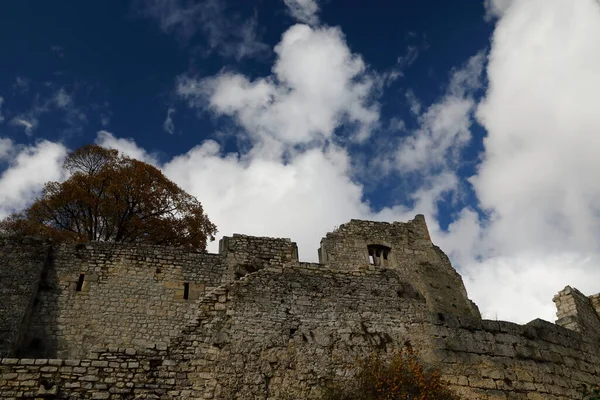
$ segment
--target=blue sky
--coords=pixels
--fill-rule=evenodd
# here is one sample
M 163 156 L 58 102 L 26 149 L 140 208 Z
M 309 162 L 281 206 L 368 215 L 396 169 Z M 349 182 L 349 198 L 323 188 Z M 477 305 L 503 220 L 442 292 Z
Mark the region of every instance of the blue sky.
M 594 38 L 600 33 L 600 10 L 595 0 L 512 0 L 391 2 L 380 0 L 367 2 L 331 0 L 194 1 L 168 0 L 81 2 L 48 2 L 23 0 L 0 5 L 0 172 L 0 217 L 27 206 L 38 194 L 45 181 L 66 179 L 59 167 L 66 152 L 87 143 L 99 143 L 156 165 L 187 191 L 197 196 L 222 235 L 239 233 L 290 237 L 298 243 L 302 260 L 315 261 L 319 240 L 328 231 L 352 218 L 404 221 L 424 212 L 435 243 L 448 253 L 486 317 L 526 322 L 536 317 L 554 320 L 552 296 L 569 283 L 589 294 L 597 292 L 600 230 L 600 187 L 593 173 L 598 167 L 600 120 L 593 106 L 599 87 L 600 50 Z

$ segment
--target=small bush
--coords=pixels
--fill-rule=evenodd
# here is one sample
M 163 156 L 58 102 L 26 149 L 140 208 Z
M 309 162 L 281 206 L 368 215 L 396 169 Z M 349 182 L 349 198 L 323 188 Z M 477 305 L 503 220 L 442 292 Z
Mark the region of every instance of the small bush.
M 358 362 L 358 369 L 356 374 L 350 382 L 343 382 L 327 387 L 324 392 L 323 400 L 460 400 L 460 398 L 449 389 L 447 384 L 441 380 L 439 371 L 424 367 L 408 342 L 406 348 L 396 353 L 389 359 L 383 359 L 380 355 L 374 354 Z

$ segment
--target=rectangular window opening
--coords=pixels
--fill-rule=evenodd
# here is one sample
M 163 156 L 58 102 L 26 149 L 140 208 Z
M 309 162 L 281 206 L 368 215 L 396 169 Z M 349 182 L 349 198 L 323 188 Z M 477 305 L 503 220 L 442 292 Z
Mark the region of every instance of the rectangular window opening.
M 189 297 L 189 283 L 185 282 L 187 283 L 184 283 L 184 288 L 183 299 L 187 300 Z
M 85 277 L 85 274 L 80 274 L 79 277 L 77 284 L 76 289 L 77 292 L 81 292 L 82 290 L 83 285 Z
M 385 251 L 384 250 L 383 255 L 384 260 L 388 260 L 388 253 L 389 252 Z
M 369 255 L 369 263 L 372 265 L 374 265 L 374 259 L 373 255 Z

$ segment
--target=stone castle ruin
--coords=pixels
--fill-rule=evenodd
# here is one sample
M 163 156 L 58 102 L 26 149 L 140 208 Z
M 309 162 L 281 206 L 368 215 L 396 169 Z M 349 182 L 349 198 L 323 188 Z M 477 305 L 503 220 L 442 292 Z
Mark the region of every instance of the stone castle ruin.
M 579 384 L 600 384 L 600 294 L 588 297 L 568 286 L 553 299 L 558 308 L 556 324 L 537 319 L 524 325 L 481 318 L 477 305 L 469 300 L 461 278 L 443 252 L 431 242 L 423 215 L 417 215 L 412 221 L 391 223 L 352 220 L 322 238 L 318 263 L 299 262 L 296 244 L 289 240 L 235 235 L 221 239 L 218 255 L 176 248 L 134 244 L 95 243 L 58 245 L 30 238 L 0 237 L 0 399 L 318 399 L 323 383 L 352 376 L 356 359 L 374 351 L 393 351 L 409 340 L 426 362 L 438 368 L 455 391 L 467 399 L 577 399 Z

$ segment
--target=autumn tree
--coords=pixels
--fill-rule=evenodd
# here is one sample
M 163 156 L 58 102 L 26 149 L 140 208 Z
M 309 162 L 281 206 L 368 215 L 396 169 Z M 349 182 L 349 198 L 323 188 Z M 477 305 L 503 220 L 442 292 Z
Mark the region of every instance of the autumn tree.
M 0 222 L 0 230 L 9 234 L 42 236 L 58 241 L 81 242 L 93 241 L 136 242 L 187 247 L 205 251 L 208 240 L 213 240 L 217 229 L 204 213 L 200 202 L 168 179 L 156 168 L 146 163 L 121 155 L 118 151 L 94 145 L 88 145 L 69 153 L 62 165 L 70 177 L 63 182 L 47 182 L 42 194 L 30 207 L 19 213 L 12 214 Z

